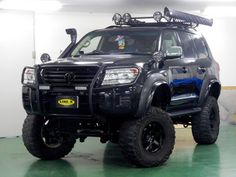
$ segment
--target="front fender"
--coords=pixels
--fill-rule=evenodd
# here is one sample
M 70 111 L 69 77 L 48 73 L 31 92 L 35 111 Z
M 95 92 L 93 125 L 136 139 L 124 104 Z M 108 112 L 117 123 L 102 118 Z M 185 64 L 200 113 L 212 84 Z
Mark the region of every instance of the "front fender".
M 163 84 L 167 84 L 167 78 L 161 74 L 157 73 L 150 75 L 144 83 L 139 102 L 138 109 L 136 113 L 135 117 L 142 117 L 146 112 L 150 106 L 152 102 L 152 101 L 155 91 L 159 86 Z

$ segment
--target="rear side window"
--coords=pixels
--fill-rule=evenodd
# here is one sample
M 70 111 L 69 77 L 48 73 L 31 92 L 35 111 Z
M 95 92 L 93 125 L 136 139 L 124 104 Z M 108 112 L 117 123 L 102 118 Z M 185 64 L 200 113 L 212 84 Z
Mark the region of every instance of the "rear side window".
M 194 48 L 194 43 L 192 39 L 192 34 L 185 32 L 179 31 L 181 32 L 178 32 L 180 39 L 183 51 L 184 57 L 185 58 L 195 58 L 196 56 Z
M 196 47 L 198 58 L 207 58 L 208 56 L 208 52 L 206 48 L 206 45 L 202 37 L 195 35 L 194 38 L 194 42 Z

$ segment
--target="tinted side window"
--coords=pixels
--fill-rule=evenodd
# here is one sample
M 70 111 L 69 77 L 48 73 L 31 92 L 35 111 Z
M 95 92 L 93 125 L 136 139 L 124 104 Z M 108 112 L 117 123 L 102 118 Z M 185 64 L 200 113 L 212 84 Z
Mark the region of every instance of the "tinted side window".
M 195 36 L 194 37 L 194 41 L 196 48 L 197 51 L 196 51 L 199 58 L 206 58 L 208 57 L 208 53 L 206 47 L 206 45 L 203 39 L 201 38 L 203 37 Z
M 162 34 L 162 40 L 161 51 L 165 52 L 167 49 L 173 46 L 178 46 L 178 42 L 177 40 L 176 33 L 173 31 L 164 31 Z
M 194 48 L 194 44 L 191 35 L 192 37 L 192 34 L 185 32 L 180 31 L 179 34 L 179 35 L 181 42 L 182 47 L 184 56 L 186 58 L 194 58 L 196 57 Z

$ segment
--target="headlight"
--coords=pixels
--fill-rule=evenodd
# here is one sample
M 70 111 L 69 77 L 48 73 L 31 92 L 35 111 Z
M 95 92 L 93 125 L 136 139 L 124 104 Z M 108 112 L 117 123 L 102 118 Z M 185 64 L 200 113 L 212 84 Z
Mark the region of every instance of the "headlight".
M 139 73 L 139 69 L 137 68 L 122 68 L 118 69 L 109 69 L 105 71 L 105 75 L 104 79 L 102 83 L 103 86 L 106 85 L 126 84 L 131 83 L 136 79 Z
M 34 84 L 35 82 L 35 69 L 33 68 L 25 68 L 24 71 L 22 81 L 23 84 Z

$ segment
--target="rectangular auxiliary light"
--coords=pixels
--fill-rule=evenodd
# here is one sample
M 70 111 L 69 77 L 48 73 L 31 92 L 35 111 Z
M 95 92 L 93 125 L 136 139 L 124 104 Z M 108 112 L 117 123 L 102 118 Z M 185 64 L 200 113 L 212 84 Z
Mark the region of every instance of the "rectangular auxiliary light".
M 50 90 L 50 86 L 46 85 L 39 85 L 39 90 Z
M 75 86 L 75 90 L 87 90 L 87 86 Z

